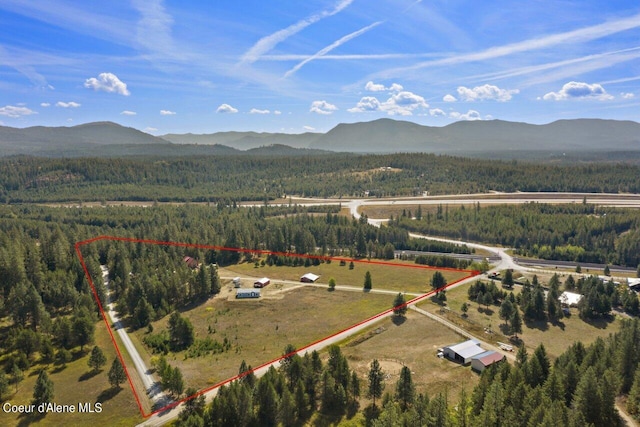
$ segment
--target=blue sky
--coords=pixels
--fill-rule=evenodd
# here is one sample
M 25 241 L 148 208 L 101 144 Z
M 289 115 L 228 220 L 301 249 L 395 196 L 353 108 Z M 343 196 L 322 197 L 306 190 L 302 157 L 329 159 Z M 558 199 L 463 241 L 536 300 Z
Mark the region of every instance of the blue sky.
M 543 1 L 380 0 L 176 1 L 148 0 L 79 2 L 74 0 L 0 0 L 0 124 L 7 126 L 69 126 L 94 121 L 112 121 L 155 134 L 239 130 L 297 133 L 307 131 L 325 132 L 341 122 L 370 121 L 384 116 L 432 126 L 443 126 L 458 120 L 498 119 L 533 123 L 587 117 L 640 121 L 640 3 L 616 0 Z

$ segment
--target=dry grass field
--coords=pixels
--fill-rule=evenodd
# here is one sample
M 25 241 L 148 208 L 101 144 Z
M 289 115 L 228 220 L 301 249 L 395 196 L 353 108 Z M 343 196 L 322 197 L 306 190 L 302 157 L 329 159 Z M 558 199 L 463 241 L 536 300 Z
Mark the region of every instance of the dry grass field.
M 373 289 L 383 289 L 401 292 L 424 293 L 431 291 L 430 281 L 436 269 L 409 262 L 404 262 L 396 260 L 384 261 L 373 261 L 369 262 L 365 259 L 354 262 L 354 267 L 351 271 L 348 265 L 340 266 L 340 261 L 334 260 L 330 263 L 322 263 L 317 266 L 303 267 L 271 266 L 267 265 L 256 267 L 251 263 L 244 263 L 227 267 L 219 275 L 235 275 L 257 277 L 269 277 L 272 281 L 285 280 L 298 282 L 302 275 L 309 272 L 319 275 L 318 284 L 328 284 L 329 279 L 333 277 L 338 285 L 363 287 L 366 270 L 371 273 Z M 461 271 L 441 270 L 448 284 L 468 276 L 468 272 Z
M 294 289 L 281 293 L 278 298 L 265 298 L 258 300 L 236 300 L 229 296 L 233 294 L 227 285 L 220 295 L 197 307 L 181 314 L 190 319 L 194 326 L 196 338 L 209 338 L 222 342 L 225 338 L 231 342 L 231 349 L 223 353 L 185 359 L 185 352 L 169 353 L 168 362 L 181 368 L 187 386 L 203 389 L 236 375 L 242 359 L 254 367 L 281 356 L 286 345 L 291 344 L 299 348 L 340 331 L 361 321 L 392 307 L 393 296 L 370 293 L 345 292 L 339 291 L 331 292 L 326 289 L 309 287 Z M 139 348 L 146 331 L 140 330 L 131 335 Z M 167 317 L 153 324 L 155 332 L 166 328 Z M 140 352 L 149 364 L 151 355 L 146 351 Z
M 374 358 L 378 359 L 386 375 L 386 391 L 394 391 L 402 365 L 408 366 L 412 372 L 412 378 L 418 392 L 426 393 L 430 397 L 444 390 L 454 403 L 463 387 L 469 393 L 478 381 L 479 376 L 471 371 L 470 366 L 464 366 L 436 356 L 437 348 L 463 341 L 466 339 L 440 324 L 409 309 L 405 321 L 400 324 L 389 318 L 380 321 L 372 328 L 350 339 L 343 345 L 342 350 L 347 357 L 351 368 L 357 371 L 361 379 L 361 384 L 366 384 L 369 365 Z M 369 404 L 363 400 L 362 405 Z M 368 338 L 361 342 L 363 337 Z

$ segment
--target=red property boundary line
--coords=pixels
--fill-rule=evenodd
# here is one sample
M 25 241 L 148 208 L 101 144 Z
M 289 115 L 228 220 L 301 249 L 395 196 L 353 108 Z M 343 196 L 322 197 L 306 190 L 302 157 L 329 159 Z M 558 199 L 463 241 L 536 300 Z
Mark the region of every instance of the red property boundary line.
M 416 264 L 403 265 L 390 262 L 348 258 L 342 257 L 334 257 L 263 250 L 257 250 L 241 248 L 231 248 L 220 246 L 155 240 L 131 238 L 103 235 L 88 240 L 80 241 L 75 244 L 75 250 L 92 290 L 93 294 L 114 346 L 127 376 L 128 382 L 134 395 L 141 415 L 146 418 L 171 409 L 183 403 L 252 373 L 312 347 L 316 345 L 376 319 L 386 316 L 398 308 L 406 307 L 469 278 L 481 274 L 476 270 L 464 270 L 446 267 L 434 267 Z M 145 412 L 126 365 L 101 302 L 81 251 L 81 247 L 88 244 L 103 240 L 169 246 L 183 247 L 221 251 L 223 250 L 244 253 L 252 253 L 264 255 L 272 255 L 336 261 L 349 261 L 349 262 L 428 270 L 438 270 L 470 273 L 469 275 L 457 280 L 442 287 L 414 298 L 397 307 L 393 307 L 328 336 L 315 341 L 288 354 L 281 356 L 247 371 L 202 390 L 194 394 L 149 413 Z

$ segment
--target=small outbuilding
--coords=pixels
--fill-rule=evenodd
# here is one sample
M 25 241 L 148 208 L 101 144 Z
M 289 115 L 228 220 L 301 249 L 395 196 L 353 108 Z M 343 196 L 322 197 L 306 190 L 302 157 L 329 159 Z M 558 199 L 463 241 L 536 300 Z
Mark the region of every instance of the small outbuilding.
M 507 358 L 503 354 L 493 350 L 489 350 L 482 353 L 473 357 L 471 361 L 471 368 L 476 371 L 481 373 L 485 369 L 494 364 L 504 361 Z
M 192 269 L 196 269 L 198 266 L 199 265 L 197 260 L 192 257 L 188 256 L 184 256 L 183 261 L 186 263 L 188 267 Z
M 266 277 L 264 277 L 254 282 L 254 288 L 261 288 L 265 287 L 270 284 L 270 279 Z
M 260 298 L 261 294 L 261 293 L 260 289 L 244 289 L 240 288 L 242 289 L 237 289 L 236 294 L 236 298 L 239 299 L 256 298 Z
M 578 304 L 583 297 L 583 295 L 576 293 L 569 292 L 565 291 L 558 298 L 562 306 L 567 307 L 574 307 L 578 306 Z
M 452 360 L 463 364 L 467 364 L 471 363 L 473 357 L 485 352 L 485 350 L 480 347 L 480 341 L 473 339 L 453 345 L 445 347 L 443 349 L 444 356 Z
M 240 288 L 241 286 L 241 278 L 239 277 L 235 277 L 232 279 L 235 288 Z
M 307 283 L 312 283 L 316 282 L 319 278 L 321 276 L 316 275 L 312 273 L 307 273 L 300 277 L 300 282 Z

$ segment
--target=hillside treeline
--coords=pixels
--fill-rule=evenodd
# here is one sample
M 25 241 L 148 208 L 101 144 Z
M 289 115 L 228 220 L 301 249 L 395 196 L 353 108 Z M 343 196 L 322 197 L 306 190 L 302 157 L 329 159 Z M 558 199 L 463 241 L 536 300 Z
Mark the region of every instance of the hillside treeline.
M 635 210 L 603 207 L 587 204 L 552 205 L 540 203 L 530 203 L 522 205 L 510 205 L 482 207 L 478 204 L 470 207 L 453 208 L 438 206 L 436 213 L 428 212 L 413 219 L 406 216 L 399 216 L 390 223 L 412 232 L 501 245 L 516 249 L 516 254 L 555 260 L 582 262 L 605 263 L 635 267 L 640 264 L 640 218 Z
M 426 190 L 430 194 L 475 193 L 493 190 L 506 192 L 521 191 L 618 192 L 640 192 L 640 167 L 623 164 L 593 164 L 547 165 L 510 161 L 495 161 L 412 153 L 408 154 L 373 155 L 331 154 L 312 156 L 249 157 L 245 156 L 212 156 L 173 158 L 102 159 L 98 158 L 58 159 L 15 157 L 0 159 L 0 203 L 67 201 L 136 200 L 228 202 L 232 201 L 273 199 L 285 195 L 296 195 L 310 197 L 397 196 L 420 195 Z

